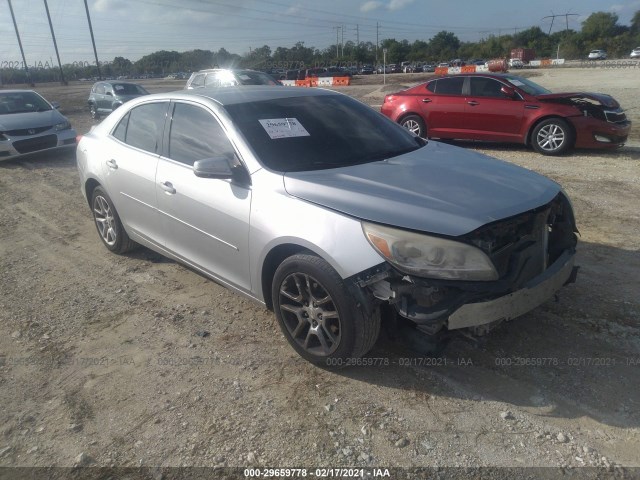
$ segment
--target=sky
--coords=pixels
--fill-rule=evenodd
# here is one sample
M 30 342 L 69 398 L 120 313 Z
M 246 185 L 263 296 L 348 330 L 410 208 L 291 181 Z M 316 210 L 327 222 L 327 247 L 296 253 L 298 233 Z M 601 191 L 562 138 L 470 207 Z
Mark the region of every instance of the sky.
M 222 48 L 242 56 L 253 49 L 267 45 L 274 51 L 278 46 L 291 47 L 297 42 L 304 42 L 304 46 L 323 49 L 336 44 L 337 34 L 340 41 L 368 42 L 389 38 L 427 41 L 439 31 L 446 30 L 455 33 L 461 41 L 476 41 L 489 36 L 511 33 L 537 25 L 547 33 L 551 25 L 549 15 L 577 14 L 568 17 L 570 29 L 580 30 L 582 22 L 594 11 L 616 12 L 620 24 L 628 25 L 635 11 L 640 10 L 640 0 L 482 0 L 309 0 L 87 0 L 100 61 L 110 61 L 118 55 L 134 61 L 157 50 L 174 50 L 180 52 L 196 49 L 216 51 Z M 95 62 L 83 0 L 47 0 L 62 63 Z M 57 64 L 43 0 L 11 0 L 28 66 Z M 22 60 L 9 8 L 9 0 L 0 0 L 0 68 Z M 555 19 L 552 31 L 565 29 L 565 16 Z

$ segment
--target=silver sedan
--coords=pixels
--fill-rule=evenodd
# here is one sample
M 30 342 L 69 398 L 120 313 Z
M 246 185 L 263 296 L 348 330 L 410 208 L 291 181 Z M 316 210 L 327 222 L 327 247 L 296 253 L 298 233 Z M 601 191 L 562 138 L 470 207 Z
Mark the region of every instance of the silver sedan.
M 37 93 L 31 90 L 2 90 L 0 94 L 0 160 L 12 159 L 28 154 L 39 153 L 44 151 L 66 147 L 76 147 L 76 134 L 67 118 L 57 111 L 57 104 L 51 104 Z
M 302 357 L 316 364 L 337 365 L 366 354 L 377 340 L 383 311 L 418 333 L 437 337 L 448 330 L 463 328 L 478 334 L 537 307 L 574 278 L 575 226 L 571 204 L 558 184 L 531 171 L 453 146 L 422 140 L 363 104 L 344 95 L 319 89 L 249 86 L 244 88 L 203 89 L 145 96 L 125 104 L 82 138 L 76 151 L 82 191 L 89 204 L 101 240 L 111 252 L 123 253 L 140 244 L 166 255 L 273 309 L 287 340 Z

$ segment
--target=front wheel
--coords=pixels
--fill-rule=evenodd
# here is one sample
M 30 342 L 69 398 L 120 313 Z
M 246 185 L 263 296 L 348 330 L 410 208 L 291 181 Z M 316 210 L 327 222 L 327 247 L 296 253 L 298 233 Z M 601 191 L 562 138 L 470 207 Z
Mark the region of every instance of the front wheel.
M 359 358 L 372 348 L 378 336 L 380 328 L 379 308 L 371 315 L 366 314 L 357 305 L 340 276 L 325 260 L 310 254 L 298 254 L 285 259 L 276 270 L 272 285 L 272 297 L 274 310 L 284 336 L 295 350 L 304 358 L 314 364 L 328 366 L 346 366 L 350 359 Z
M 545 155 L 559 155 L 565 153 L 573 144 L 574 138 L 573 131 L 565 120 L 558 118 L 550 118 L 539 123 L 533 130 L 531 140 L 533 148 L 538 152 Z
M 404 127 L 411 132 L 420 137 L 426 138 L 426 127 L 422 118 L 416 115 L 410 115 L 405 117 L 400 121 L 400 125 Z
M 93 215 L 97 230 L 102 241 L 106 248 L 115 253 L 124 253 L 134 248 L 138 245 L 130 239 L 124 229 L 117 212 L 110 198 L 102 187 L 96 187 L 93 191 L 91 204 Z

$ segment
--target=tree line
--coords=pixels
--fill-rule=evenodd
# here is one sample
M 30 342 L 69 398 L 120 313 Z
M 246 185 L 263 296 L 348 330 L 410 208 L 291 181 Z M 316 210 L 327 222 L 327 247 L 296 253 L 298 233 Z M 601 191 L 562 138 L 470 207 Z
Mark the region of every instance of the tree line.
M 613 12 L 594 12 L 582 23 L 580 31 L 570 29 L 549 34 L 537 26 L 511 34 L 491 35 L 476 42 L 461 42 L 453 32 L 441 31 L 428 40 L 416 40 L 412 42 L 390 38 L 382 40 L 378 46 L 371 42 L 335 44 L 321 50 L 313 47 L 308 47 L 301 41 L 290 47 L 277 47 L 274 51 L 267 45 L 253 49 L 245 55 L 233 54 L 222 48 L 215 52 L 199 49 L 183 52 L 160 50 L 145 56 L 134 62 L 120 56 L 100 65 L 100 74 L 96 65 L 85 62 L 62 65 L 66 80 L 92 79 L 99 76 L 105 77 L 162 75 L 179 72 L 190 72 L 215 66 L 249 68 L 268 70 L 272 68 L 298 68 L 334 65 L 382 64 L 384 49 L 386 63 L 398 63 L 402 61 L 427 62 L 447 61 L 455 58 L 468 59 L 480 58 L 487 59 L 508 57 L 512 48 L 530 48 L 535 50 L 538 58 L 585 59 L 591 49 L 606 49 L 610 58 L 627 58 L 633 48 L 640 46 L 640 9 L 634 13 L 630 26 L 619 25 L 619 17 Z M 31 79 L 35 83 L 60 80 L 58 65 L 40 63 L 29 68 Z M 0 84 L 27 83 L 26 70 L 19 65 L 0 65 Z

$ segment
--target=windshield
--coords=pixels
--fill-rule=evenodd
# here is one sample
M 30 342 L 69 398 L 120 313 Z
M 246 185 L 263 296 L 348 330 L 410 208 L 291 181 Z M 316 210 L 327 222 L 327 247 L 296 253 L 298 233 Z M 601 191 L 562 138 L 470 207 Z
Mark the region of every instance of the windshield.
M 531 95 L 537 95 L 548 94 L 552 93 L 552 92 L 533 82 L 525 78 L 517 76 L 508 76 L 505 77 L 508 82 L 522 90 Z
M 225 107 L 235 123 L 257 155 L 259 160 L 268 168 L 279 172 L 314 170 L 341 167 L 391 158 L 424 146 L 423 141 L 379 114 L 369 107 L 348 97 L 340 95 L 324 96 L 297 97 L 231 105 Z
M 26 92 L 0 92 L 0 114 L 10 114 L 32 112 L 39 112 L 52 110 L 51 105 L 39 95 L 37 93 L 28 91 Z
M 113 89 L 116 95 L 146 95 L 150 93 L 144 89 L 144 88 L 136 84 L 125 83 L 121 84 L 113 84 Z
M 268 74 L 256 71 L 238 71 L 236 74 L 241 84 L 246 85 L 278 85 L 279 83 L 272 77 Z

